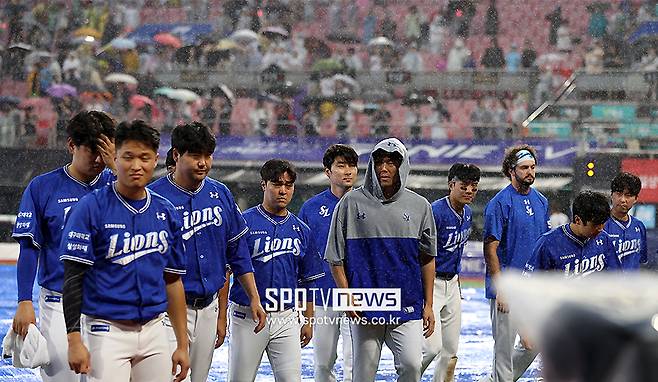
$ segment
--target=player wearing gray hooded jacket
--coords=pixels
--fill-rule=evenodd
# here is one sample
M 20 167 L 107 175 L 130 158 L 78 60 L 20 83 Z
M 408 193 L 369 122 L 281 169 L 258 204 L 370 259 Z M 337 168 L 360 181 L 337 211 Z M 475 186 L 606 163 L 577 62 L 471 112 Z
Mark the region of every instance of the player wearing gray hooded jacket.
M 393 351 L 398 381 L 417 382 L 420 378 L 423 336 L 428 337 L 434 331 L 434 316 L 432 310 L 432 296 L 434 277 L 434 258 L 436 254 L 436 229 L 429 201 L 405 187 L 410 169 L 410 164 L 406 148 L 398 139 L 388 138 L 378 143 L 372 151 L 365 177 L 364 185 L 347 193 L 337 205 L 333 216 L 324 258 L 332 265 L 332 273 L 339 288 L 394 288 L 400 291 L 399 308 L 394 311 L 383 309 L 372 311 L 350 312 L 351 317 L 360 319 L 352 322 L 354 364 L 353 369 L 353 380 L 367 382 L 375 379 L 383 342 Z

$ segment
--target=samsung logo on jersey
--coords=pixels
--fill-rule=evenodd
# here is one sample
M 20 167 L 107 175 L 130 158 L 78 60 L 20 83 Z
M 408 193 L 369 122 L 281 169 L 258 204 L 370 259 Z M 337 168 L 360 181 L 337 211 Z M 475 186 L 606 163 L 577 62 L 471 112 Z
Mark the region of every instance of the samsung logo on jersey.
M 269 233 L 266 231 L 250 231 L 250 234 L 253 235 L 265 235 Z
M 168 232 L 163 230 L 158 232 L 149 232 L 145 234 L 138 234 L 133 236 L 128 232 L 123 233 L 122 243 L 119 243 L 119 234 L 115 234 L 110 237 L 110 243 L 108 249 L 107 259 L 112 259 L 124 255 L 124 256 L 112 261 L 114 264 L 125 265 L 145 255 L 156 252 L 164 254 L 168 249 Z M 117 251 L 117 244 L 121 244 L 121 249 Z
M 105 229 L 126 229 L 126 228 L 125 224 L 124 224 L 106 223 L 104 226 Z
M 278 256 L 286 254 L 291 254 L 295 256 L 299 256 L 301 252 L 301 240 L 298 238 L 276 238 L 272 239 L 268 236 L 263 239 L 259 238 L 255 240 L 252 254 L 252 258 L 265 263 Z
M 77 202 L 80 200 L 76 197 L 72 197 L 74 198 L 66 198 L 58 199 L 57 202 L 58 204 L 63 203 L 68 203 Z
M 214 207 L 208 207 L 201 210 L 195 210 L 191 212 L 185 211 L 183 214 L 183 239 L 187 240 L 193 236 L 197 232 L 211 225 L 221 226 L 223 221 L 221 214 L 223 212 L 222 207 L 216 206 Z

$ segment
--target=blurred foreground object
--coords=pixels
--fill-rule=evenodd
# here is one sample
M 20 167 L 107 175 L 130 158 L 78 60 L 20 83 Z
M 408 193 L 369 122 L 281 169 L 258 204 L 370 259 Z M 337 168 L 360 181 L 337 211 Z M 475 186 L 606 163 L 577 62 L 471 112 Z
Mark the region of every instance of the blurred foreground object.
M 654 274 L 597 274 L 581 279 L 565 280 L 561 273 L 548 274 L 534 274 L 530 278 L 517 274 L 502 275 L 498 289 L 508 297 L 512 316 L 522 332 L 535 343 L 542 354 L 543 364 L 543 373 L 546 382 L 603 382 L 658 381 L 658 277 Z

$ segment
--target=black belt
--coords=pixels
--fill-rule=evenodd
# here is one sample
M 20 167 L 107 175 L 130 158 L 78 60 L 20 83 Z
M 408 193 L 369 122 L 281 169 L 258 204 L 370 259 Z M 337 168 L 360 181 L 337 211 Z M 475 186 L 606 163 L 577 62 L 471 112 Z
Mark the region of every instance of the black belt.
M 457 273 L 441 272 L 436 272 L 436 278 L 447 281 L 451 280 L 456 274 Z
M 186 294 L 185 297 L 187 306 L 193 309 L 202 309 L 206 307 L 212 303 L 218 296 L 215 294 L 207 296 L 200 297 Z

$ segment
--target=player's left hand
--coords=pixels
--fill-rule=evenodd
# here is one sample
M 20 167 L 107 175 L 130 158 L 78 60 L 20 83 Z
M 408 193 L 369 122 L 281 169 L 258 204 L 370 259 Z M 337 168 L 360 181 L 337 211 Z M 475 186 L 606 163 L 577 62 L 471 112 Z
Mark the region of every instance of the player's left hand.
M 216 340 L 215 345 L 215 349 L 219 348 L 223 343 L 225 339 L 226 335 L 227 328 L 227 324 L 226 320 L 219 318 L 218 317 L 217 323 Z
M 189 353 L 186 349 L 177 348 L 172 356 L 172 363 L 173 361 L 172 370 L 172 376 L 175 376 L 174 382 L 179 382 L 185 379 L 189 371 L 190 366 L 190 362 Z M 180 368 L 180 371 L 177 375 L 176 373 Z
M 533 350 L 533 343 L 528 337 L 521 335 L 520 336 L 520 342 L 524 349 L 529 350 Z
M 111 169 L 115 172 L 114 158 L 115 152 L 115 145 L 113 141 L 109 138 L 103 134 L 101 134 L 99 139 L 97 143 L 97 147 L 100 154 L 106 166 Z
M 301 346 L 302 348 L 306 346 L 311 340 L 313 333 L 313 329 L 311 325 L 312 324 L 303 324 L 301 328 L 300 341 Z
M 433 310 L 431 307 L 424 307 L 422 316 L 423 318 L 423 329 L 424 337 L 426 338 L 430 337 L 433 333 L 435 328 L 435 318 Z
M 259 301 L 252 301 L 250 305 L 252 317 L 254 318 L 254 322 L 258 324 L 254 330 L 254 333 L 259 333 L 264 327 L 266 323 L 266 313 L 263 308 Z

